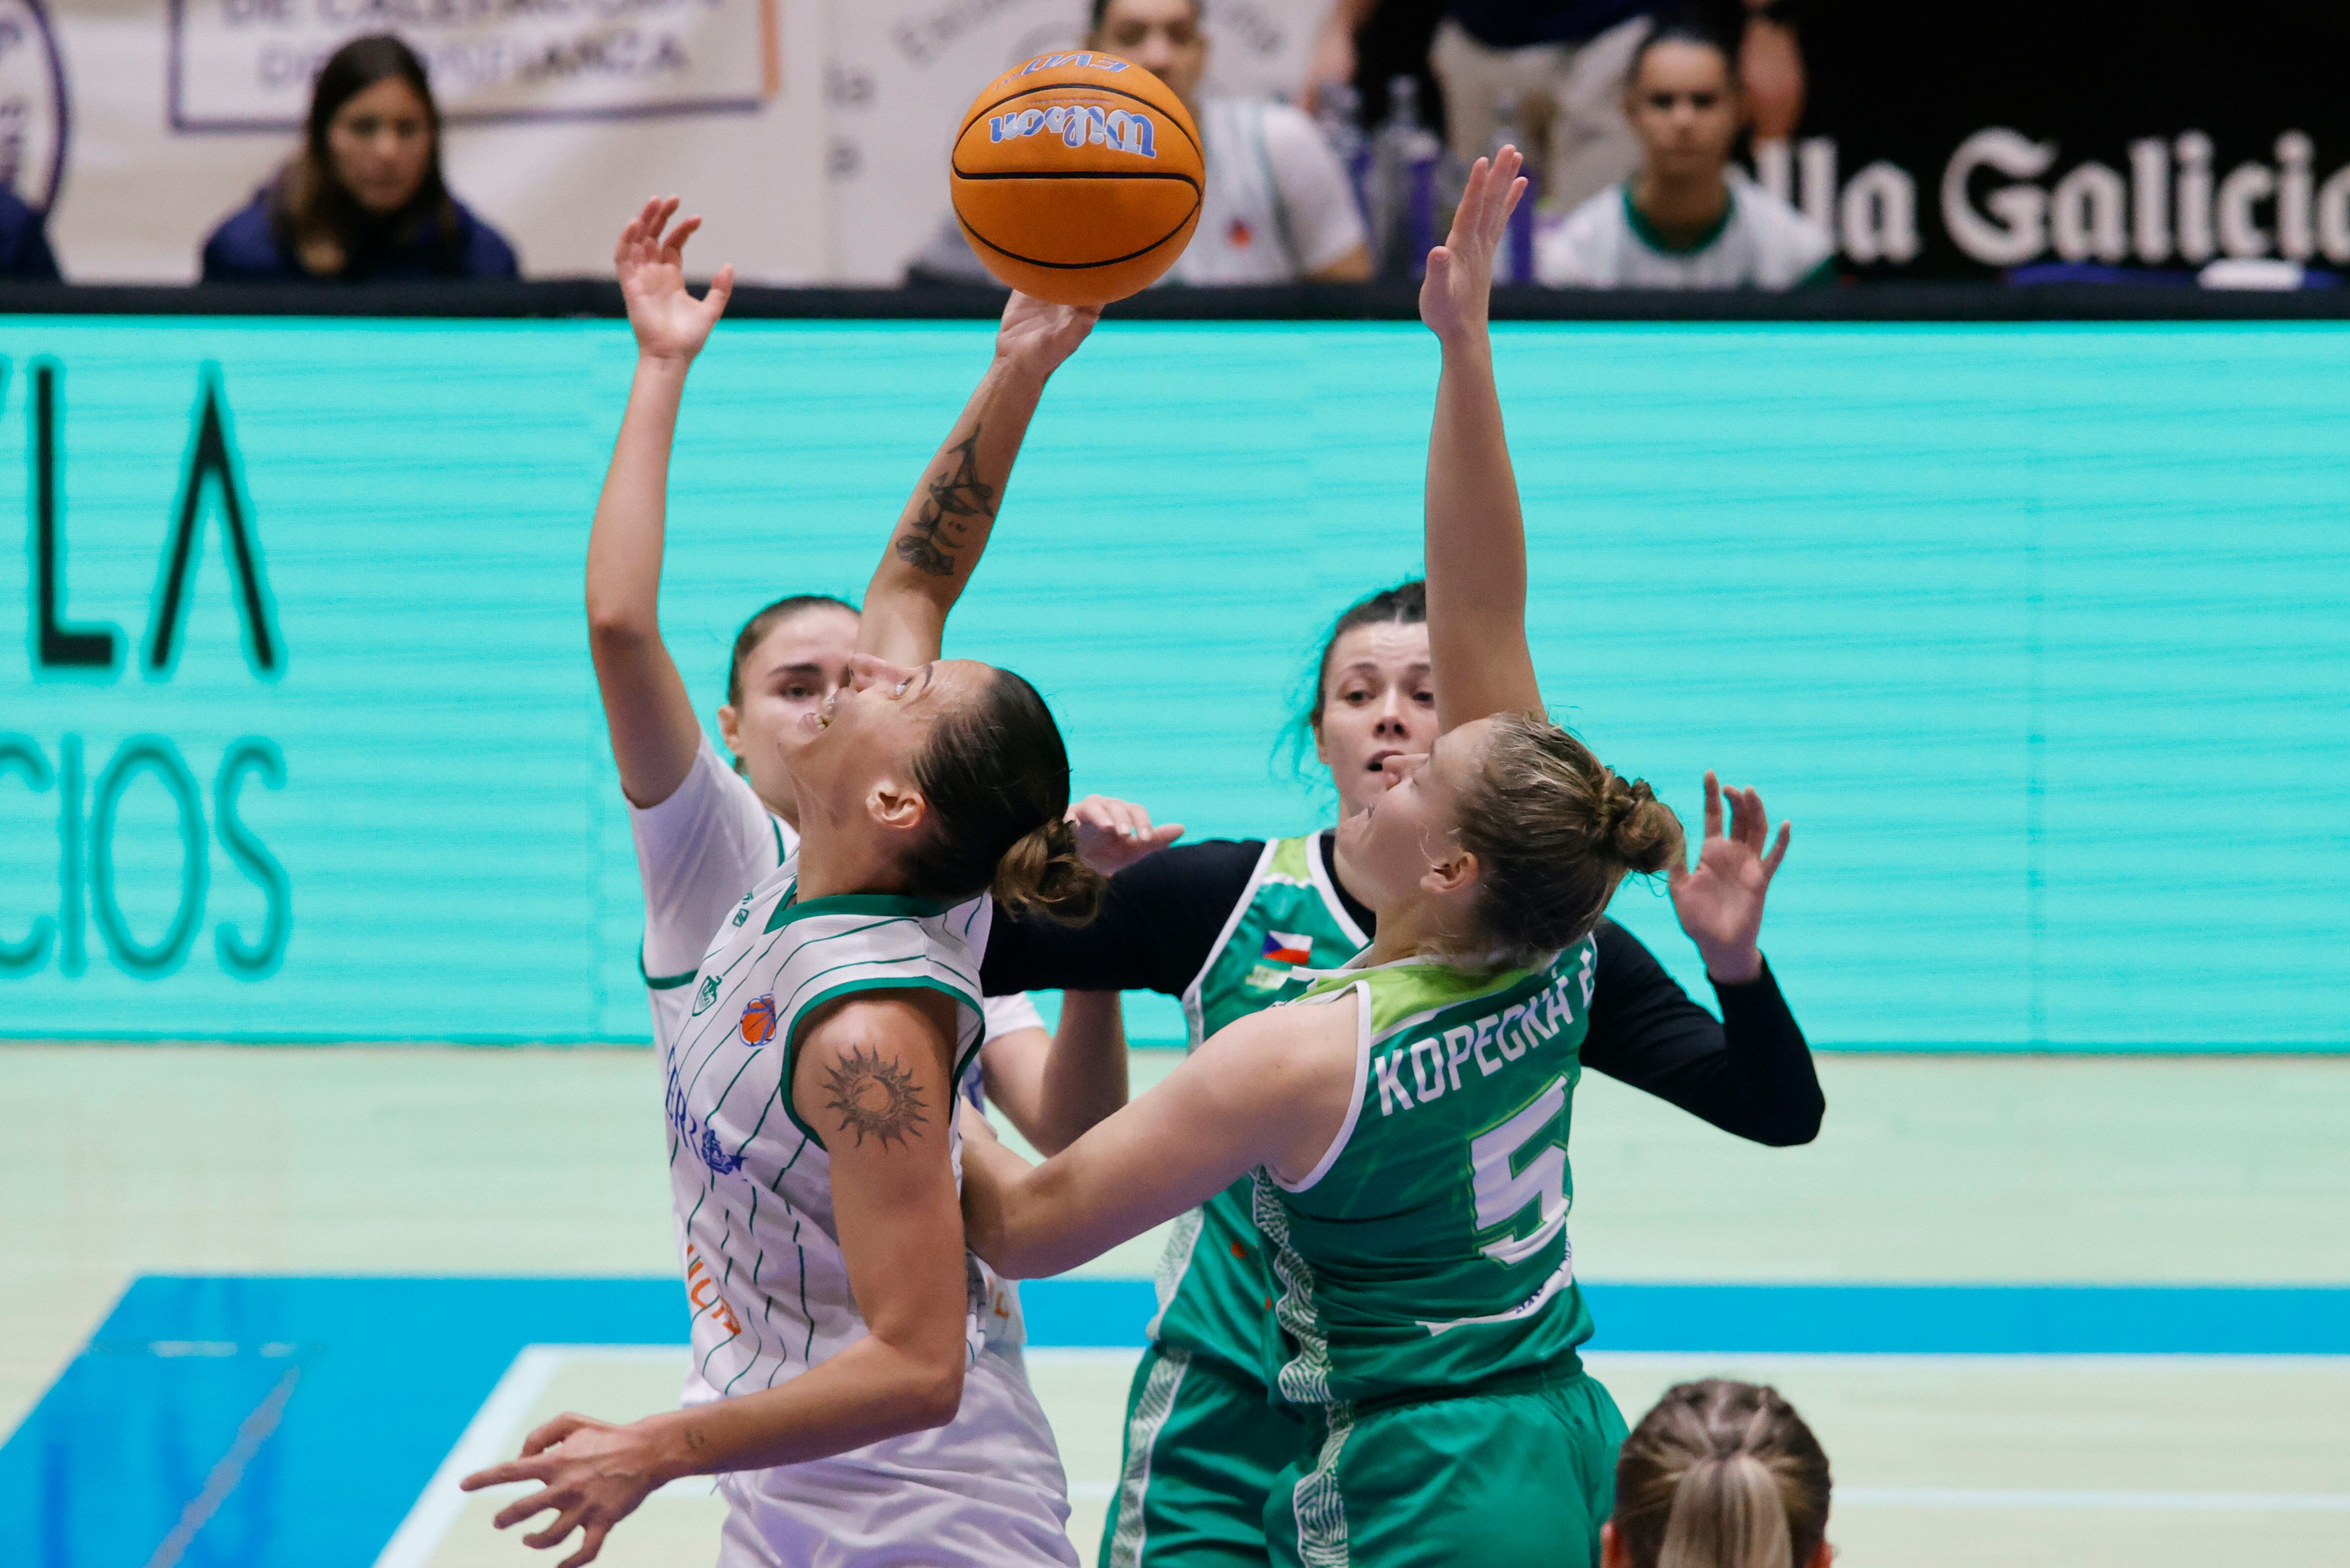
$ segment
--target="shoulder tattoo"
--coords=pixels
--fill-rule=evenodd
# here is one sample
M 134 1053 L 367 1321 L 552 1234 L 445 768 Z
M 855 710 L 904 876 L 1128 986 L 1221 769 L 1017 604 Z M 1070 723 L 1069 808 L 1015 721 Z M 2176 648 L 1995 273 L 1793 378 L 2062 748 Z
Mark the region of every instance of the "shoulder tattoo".
M 869 1134 L 885 1147 L 893 1140 L 904 1143 L 925 1121 L 923 1098 L 907 1069 L 868 1048 L 853 1046 L 843 1052 L 837 1064 L 826 1070 L 827 1107 L 837 1113 L 845 1130 L 853 1132 L 860 1147 Z

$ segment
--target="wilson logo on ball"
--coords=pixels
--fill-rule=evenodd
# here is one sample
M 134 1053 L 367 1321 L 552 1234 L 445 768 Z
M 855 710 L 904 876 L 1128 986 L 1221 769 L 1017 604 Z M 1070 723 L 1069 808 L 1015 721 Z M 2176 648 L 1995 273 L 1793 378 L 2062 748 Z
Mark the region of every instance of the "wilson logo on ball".
M 1025 76 L 1043 70 L 1066 67 L 1088 67 L 1110 73 L 1122 72 L 1128 68 L 1128 63 L 1110 56 L 1084 52 L 1066 54 L 1051 54 L 1035 57 L 1018 68 L 1017 75 Z
M 1093 106 L 1058 106 L 1046 109 L 1030 109 L 989 119 L 990 142 L 997 143 L 1043 133 L 1060 138 L 1072 150 L 1089 144 L 1108 146 L 1127 154 L 1156 159 L 1154 126 L 1148 116 L 1121 109 L 1104 110 Z

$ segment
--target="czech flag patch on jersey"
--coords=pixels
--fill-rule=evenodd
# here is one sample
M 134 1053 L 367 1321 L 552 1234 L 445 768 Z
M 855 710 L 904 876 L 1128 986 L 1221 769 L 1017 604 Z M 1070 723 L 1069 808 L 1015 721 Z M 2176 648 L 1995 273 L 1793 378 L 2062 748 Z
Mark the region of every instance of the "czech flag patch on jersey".
M 745 1043 L 754 1045 L 763 1044 L 772 1038 L 776 1029 L 776 1011 L 773 994 L 765 994 L 755 999 L 745 1007 L 739 1023 L 740 1033 Z
M 1312 938 L 1307 935 L 1273 931 L 1265 937 L 1261 955 L 1265 960 L 1302 966 L 1309 964 L 1311 960 Z

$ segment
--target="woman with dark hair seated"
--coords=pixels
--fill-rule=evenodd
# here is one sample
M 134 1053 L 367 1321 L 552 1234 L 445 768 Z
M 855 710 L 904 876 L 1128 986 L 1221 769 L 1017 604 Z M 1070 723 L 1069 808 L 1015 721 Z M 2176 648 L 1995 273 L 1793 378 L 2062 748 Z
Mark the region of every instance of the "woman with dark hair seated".
M 6 188 L 0 186 L 0 279 L 10 281 L 58 282 L 62 278 L 45 233 L 46 213 L 32 208 Z
M 203 244 L 202 277 L 206 281 L 406 281 L 516 277 L 516 255 L 504 239 L 452 196 L 443 182 L 440 158 L 440 119 L 421 59 L 397 37 L 380 35 L 353 39 L 330 57 L 317 76 L 303 148 L 248 204 L 219 225 Z

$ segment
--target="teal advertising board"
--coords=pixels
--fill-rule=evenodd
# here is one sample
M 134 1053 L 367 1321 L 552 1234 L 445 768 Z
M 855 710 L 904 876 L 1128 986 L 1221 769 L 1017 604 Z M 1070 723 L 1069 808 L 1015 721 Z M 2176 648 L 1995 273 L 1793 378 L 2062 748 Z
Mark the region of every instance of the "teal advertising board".
M 2350 1049 L 2338 955 L 2350 946 L 2350 333 L 2336 326 L 1655 326 L 1503 327 L 1501 370 L 1533 539 L 1534 639 L 1554 711 L 1695 820 L 1702 769 L 1756 784 L 1797 826 L 1764 943 L 1816 1043 L 1859 1049 Z M 0 603 L 21 620 L 0 657 L 0 1034 L 20 1039 L 642 1041 L 634 857 L 589 679 L 579 600 L 586 528 L 631 362 L 620 324 L 10 319 L 0 336 Z M 1331 809 L 1282 746 L 1321 628 L 1352 597 L 1414 571 L 1434 348 L 1408 326 L 1109 326 L 1052 388 L 950 648 L 1028 673 L 1061 711 L 1081 788 L 1134 796 L 1200 837 L 1302 830 Z M 689 393 L 674 478 L 664 623 L 704 711 L 719 701 L 733 628 L 781 592 L 859 592 L 889 522 L 989 352 L 980 325 L 743 324 L 723 327 Z M 1701 997 L 1700 971 L 1659 893 L 1630 888 L 1616 909 Z

